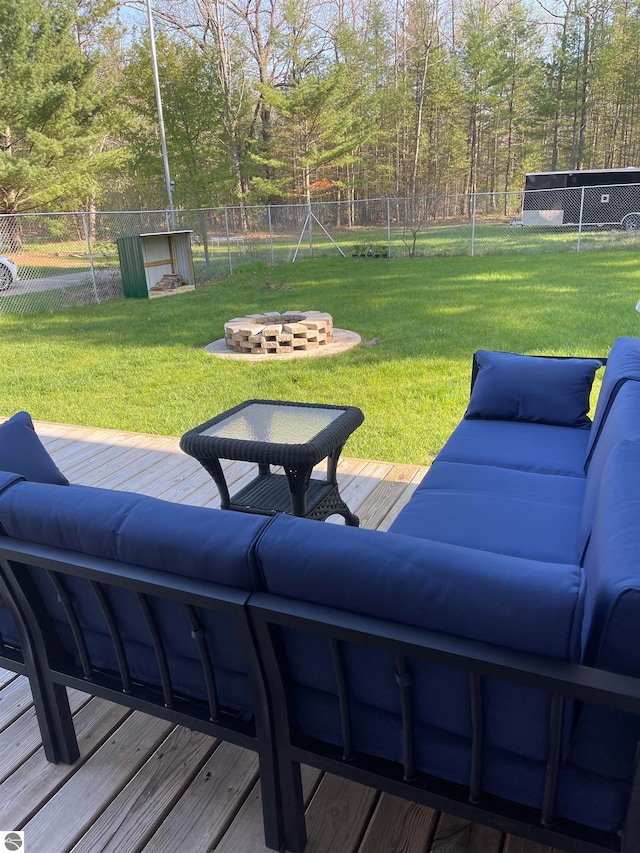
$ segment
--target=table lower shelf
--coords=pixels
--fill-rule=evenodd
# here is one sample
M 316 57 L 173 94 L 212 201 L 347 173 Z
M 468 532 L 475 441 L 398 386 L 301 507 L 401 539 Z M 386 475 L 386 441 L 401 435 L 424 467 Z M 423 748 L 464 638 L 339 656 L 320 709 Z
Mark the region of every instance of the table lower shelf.
M 291 494 L 287 477 L 282 474 L 261 474 L 230 498 L 230 510 L 259 514 L 274 515 L 281 513 L 293 514 Z M 306 508 L 305 517 L 323 520 L 333 514 L 338 514 L 344 517 L 348 525 L 358 526 L 358 519 L 348 508 L 340 497 L 337 485 L 325 481 L 311 478 L 306 493 Z

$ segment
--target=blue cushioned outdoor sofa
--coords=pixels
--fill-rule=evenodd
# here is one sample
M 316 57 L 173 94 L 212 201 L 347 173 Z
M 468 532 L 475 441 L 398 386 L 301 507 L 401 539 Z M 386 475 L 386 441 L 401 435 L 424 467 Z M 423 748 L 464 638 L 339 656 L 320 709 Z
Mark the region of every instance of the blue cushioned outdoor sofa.
M 0 610 L 0 665 L 12 666 L 21 650 L 39 702 L 39 716 L 52 760 L 74 760 L 74 737 L 60 686 L 75 686 L 209 730 L 259 751 L 267 844 L 301 851 L 306 843 L 299 763 L 306 763 L 568 851 L 640 850 L 640 776 L 637 755 L 640 738 L 640 339 L 619 338 L 608 355 L 593 421 L 589 420 L 591 386 L 602 359 L 546 358 L 480 351 L 475 355 L 471 399 L 464 417 L 388 533 L 330 525 L 284 515 L 271 518 L 182 506 L 131 494 L 69 485 L 47 456 L 24 413 L 0 426 L 0 578 L 5 604 Z M 30 471 L 22 457 L 39 463 Z

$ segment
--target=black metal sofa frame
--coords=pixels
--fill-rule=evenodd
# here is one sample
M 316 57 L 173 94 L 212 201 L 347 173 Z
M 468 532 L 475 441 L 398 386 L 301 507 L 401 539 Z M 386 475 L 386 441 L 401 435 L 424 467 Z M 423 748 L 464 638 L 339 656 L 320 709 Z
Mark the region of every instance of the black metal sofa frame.
M 72 763 L 80 756 L 65 687 L 74 688 L 258 752 L 259 756 L 265 841 L 273 850 L 284 846 L 278 778 L 276 770 L 270 708 L 246 606 L 250 593 L 243 590 L 9 538 L 0 536 L 0 592 L 11 612 L 20 636 L 21 649 L 0 646 L 0 665 L 29 677 L 47 759 L 52 762 Z M 226 614 L 231 620 L 246 666 L 253 703 L 253 720 L 219 704 L 215 670 L 199 615 L 206 610 Z M 207 702 L 178 694 L 172 683 L 161 630 L 149 604 L 154 598 L 177 602 L 184 610 L 190 630 L 189 640 L 196 647 L 202 670 L 201 690 Z M 137 682 L 131 677 L 117 612 L 110 606 L 107 589 L 115 587 L 135 595 L 152 645 L 159 675 L 159 684 Z M 106 622 L 119 671 L 101 671 L 92 665 L 84 634 L 65 584 L 69 576 L 86 582 Z M 25 568 L 29 566 L 47 575 L 68 618 L 78 654 L 66 653 L 52 628 L 50 616 L 44 609 L 43 601 Z
M 302 763 L 415 802 L 560 849 L 577 853 L 602 853 L 613 850 L 634 853 L 640 850 L 640 760 L 637 756 L 625 832 L 619 837 L 557 819 L 553 811 L 561 756 L 563 710 L 566 699 L 592 702 L 640 715 L 640 681 L 633 678 L 378 619 L 256 592 L 248 602 L 273 704 L 276 748 L 279 763 L 288 849 L 296 853 L 304 851 L 306 836 L 300 770 Z M 545 792 L 543 808 L 538 811 L 488 795 L 482 791 L 483 679 L 490 677 L 538 688 L 552 695 Z M 468 674 L 469 702 L 472 724 L 472 760 L 468 786 L 460 786 L 417 773 L 413 759 L 411 660 L 428 661 L 460 669 Z M 342 650 L 346 643 L 387 651 L 394 662 L 403 727 L 404 767 L 353 751 L 349 707 L 350 688 Z M 283 628 L 294 628 L 299 642 L 301 633 L 323 637 L 330 648 L 340 709 L 342 746 L 334 746 L 302 736 L 297 732 L 295 702 L 281 632 Z
M 593 702 L 640 715 L 640 683 L 637 679 L 437 633 L 261 593 L 251 593 L 149 569 L 0 537 L 0 591 L 10 608 L 19 631 L 24 657 L 19 650 L 0 646 L 0 666 L 29 675 L 48 760 L 72 763 L 79 755 L 65 688 L 71 687 L 257 751 L 259 756 L 266 844 L 274 849 L 305 850 L 306 834 L 299 764 L 307 764 L 395 795 L 573 853 L 637 852 L 640 848 L 640 764 L 638 760 L 624 832 L 619 838 L 554 818 L 554 800 L 561 755 L 561 724 L 565 699 Z M 482 791 L 482 682 L 489 676 L 544 690 L 553 695 L 544 804 L 540 812 L 489 796 Z M 417 773 L 413 764 L 412 699 L 410 668 L 412 659 L 444 664 L 468 672 L 470 710 L 473 723 L 473 758 L 468 786 L 455 785 Z M 354 752 L 351 746 L 348 675 L 341 663 L 343 645 L 350 642 L 390 652 L 394 661 L 404 728 L 404 767 Z M 324 637 L 330 647 L 340 701 L 343 744 L 338 748 L 298 735 L 287 662 L 280 634 L 283 627 Z M 219 706 L 210 655 L 198 626 L 198 609 L 214 610 L 231 616 L 245 659 L 255 709 L 254 720 L 247 721 Z M 184 698 L 174 691 L 165 661 L 161 634 L 150 613 L 147 601 L 156 597 L 180 603 L 190 619 L 192 641 L 197 644 L 209 702 Z M 137 597 L 155 652 L 162 685 L 144 684 L 131 680 L 119 626 L 104 592 L 109 586 L 129 590 Z M 65 597 L 65 576 L 86 581 L 105 617 L 119 664 L 119 673 L 93 669 L 71 604 Z M 49 627 L 41 598 L 23 567 L 29 566 L 48 575 L 67 611 L 78 649 L 77 660 L 64 651 Z

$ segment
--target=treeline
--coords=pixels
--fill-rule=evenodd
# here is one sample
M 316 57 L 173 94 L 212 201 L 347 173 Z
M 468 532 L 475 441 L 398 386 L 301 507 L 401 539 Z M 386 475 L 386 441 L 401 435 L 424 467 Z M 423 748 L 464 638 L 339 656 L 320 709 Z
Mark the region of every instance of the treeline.
M 407 197 L 521 190 L 526 171 L 640 165 L 640 2 L 636 0 L 349 0 L 200 0 L 194 3 L 154 0 L 154 19 L 168 152 L 177 206 L 190 207 L 402 196 Z M 166 204 L 145 0 L 0 0 L 0 213 L 40 210 L 149 208 Z

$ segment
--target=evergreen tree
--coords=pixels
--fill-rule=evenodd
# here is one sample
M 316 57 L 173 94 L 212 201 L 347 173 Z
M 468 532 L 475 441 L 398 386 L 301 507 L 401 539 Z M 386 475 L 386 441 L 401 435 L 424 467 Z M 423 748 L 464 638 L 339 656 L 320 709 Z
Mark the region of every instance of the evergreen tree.
M 314 190 L 330 189 L 332 185 L 332 169 L 352 162 L 364 137 L 359 106 L 359 93 L 350 86 L 350 76 L 345 66 L 337 65 L 325 76 L 311 74 L 293 76 L 291 85 L 284 91 L 273 88 L 264 88 L 263 97 L 277 115 L 280 145 L 277 158 L 271 162 L 284 175 L 267 186 L 265 180 L 256 178 L 254 182 L 260 190 L 272 196 L 278 192 L 291 194 L 308 203 L 312 200 Z
M 238 125 L 243 117 L 245 130 L 249 122 L 240 99 L 235 117 L 228 114 L 228 101 L 220 88 L 215 52 L 207 48 L 203 50 L 195 44 L 169 38 L 163 29 L 158 33 L 156 46 L 168 155 L 172 177 L 176 186 L 174 200 L 178 207 L 198 208 L 237 202 L 239 195 L 239 164 L 235 162 L 234 136 L 230 131 L 230 124 Z M 130 153 L 129 169 L 136 178 L 129 194 L 135 194 L 135 206 L 165 207 L 166 201 L 163 167 L 158 130 L 158 121 L 149 44 L 146 38 L 132 46 L 120 86 L 120 100 L 129 114 L 120 131 Z
M 77 8 L 74 0 L 4 0 L 0 5 L 0 213 L 5 214 L 31 210 L 65 209 L 81 205 L 94 186 L 94 157 L 91 153 L 95 141 L 94 128 L 100 104 L 95 78 L 95 62 L 81 51 L 77 38 Z M 19 241 L 19 235 L 15 234 L 12 241 Z

